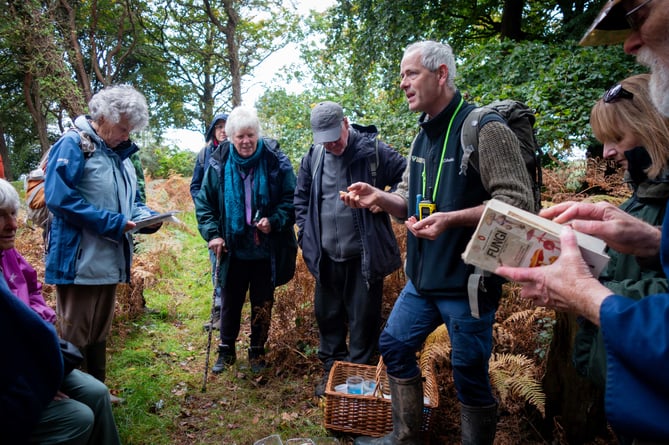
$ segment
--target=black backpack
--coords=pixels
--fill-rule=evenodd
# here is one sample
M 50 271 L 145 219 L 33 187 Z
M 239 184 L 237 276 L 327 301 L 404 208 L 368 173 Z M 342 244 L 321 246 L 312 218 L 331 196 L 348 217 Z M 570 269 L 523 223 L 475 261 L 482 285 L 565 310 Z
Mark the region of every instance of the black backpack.
M 478 172 L 478 155 L 477 155 L 480 125 L 495 118 L 487 118 L 492 112 L 503 119 L 519 140 L 521 153 L 532 182 L 535 202 L 535 211 L 541 210 L 541 198 L 542 180 L 541 159 L 542 153 L 536 139 L 534 127 L 536 119 L 534 111 L 522 102 L 514 100 L 494 101 L 486 106 L 478 107 L 471 111 L 463 123 L 461 134 L 461 144 L 464 150 L 460 172 L 465 175 L 470 160 L 473 168 Z

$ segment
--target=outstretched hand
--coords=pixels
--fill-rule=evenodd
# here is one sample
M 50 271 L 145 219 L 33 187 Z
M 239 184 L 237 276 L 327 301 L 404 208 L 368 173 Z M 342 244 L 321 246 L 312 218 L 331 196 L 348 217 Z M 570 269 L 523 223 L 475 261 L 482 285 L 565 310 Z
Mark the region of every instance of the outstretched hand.
M 344 203 L 346 205 L 352 208 L 367 208 L 373 211 L 372 209 L 379 211 L 383 211 L 376 203 L 377 198 L 375 194 L 375 188 L 369 184 L 362 182 L 357 182 L 348 187 L 347 191 L 340 191 L 340 198 Z
M 431 240 L 435 240 L 448 226 L 448 214 L 443 212 L 436 212 L 421 220 L 419 220 L 414 216 L 409 217 L 405 223 L 405 225 L 412 234 L 418 238 L 422 238 Z
M 541 211 L 540 216 L 553 220 L 559 223 L 567 223 L 574 229 L 580 232 L 592 235 L 605 241 L 607 245 L 619 252 L 640 257 L 651 257 L 658 254 L 660 247 L 661 233 L 660 229 L 626 213 L 622 210 L 606 202 L 593 203 L 575 202 L 564 202 Z
M 583 259 L 574 232 L 569 227 L 565 227 L 560 235 L 561 245 L 561 253 L 558 259 L 552 265 L 529 268 L 520 268 L 501 266 L 496 269 L 495 273 L 522 284 L 521 297 L 528 298 L 538 305 L 576 313 L 584 316 L 594 323 L 599 325 L 599 309 L 602 302 L 611 292 L 596 279 Z

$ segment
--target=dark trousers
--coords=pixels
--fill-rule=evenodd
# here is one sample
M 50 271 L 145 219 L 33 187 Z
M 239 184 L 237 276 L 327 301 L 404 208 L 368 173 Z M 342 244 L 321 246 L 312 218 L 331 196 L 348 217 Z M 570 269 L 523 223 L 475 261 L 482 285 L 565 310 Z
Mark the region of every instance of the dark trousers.
M 315 314 L 319 329 L 320 343 L 318 355 L 327 373 L 335 361 L 340 360 L 361 364 L 369 364 L 376 352 L 380 327 L 383 280 L 372 282 L 368 287 L 361 270 L 361 262 L 359 258 L 337 263 L 324 256 L 321 260 L 320 273 L 320 283 L 316 283 L 315 296 Z M 349 333 L 349 347 L 345 344 Z
M 225 285 L 221 293 L 221 327 L 220 331 L 222 344 L 230 346 L 233 351 L 236 340 L 240 330 L 242 308 L 248 291 L 251 305 L 251 331 L 250 346 L 256 346 L 263 347 L 268 339 L 274 295 L 274 287 L 272 281 L 270 260 L 242 260 L 231 257 Z

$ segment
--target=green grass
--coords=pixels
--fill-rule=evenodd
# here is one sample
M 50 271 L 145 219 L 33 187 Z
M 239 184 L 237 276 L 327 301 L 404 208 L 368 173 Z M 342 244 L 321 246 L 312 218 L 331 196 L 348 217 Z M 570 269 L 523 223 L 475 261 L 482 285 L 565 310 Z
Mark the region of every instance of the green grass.
M 175 225 L 165 225 L 158 234 L 142 237 L 138 253 L 153 258 L 161 270 L 144 290 L 147 306 L 158 312 L 134 317 L 117 317 L 110 337 L 107 385 L 125 399 L 125 404 L 113 408 L 123 443 L 128 445 L 193 444 L 251 444 L 256 440 L 270 434 L 280 434 L 283 438 L 328 436 L 322 426 L 322 410 L 313 396 L 313 376 L 296 373 L 279 363 L 258 375 L 251 374 L 246 359 L 246 348 L 249 311 L 247 302 L 242 315 L 242 329 L 237 345 L 238 362 L 220 375 L 209 374 L 206 393 L 202 392 L 207 336 L 201 326 L 208 318 L 211 307 L 212 289 L 209 260 L 206 245 L 197 232 L 193 213 L 183 213 L 178 216 L 189 229 L 184 231 Z M 210 367 L 217 358 L 218 330 L 212 338 Z

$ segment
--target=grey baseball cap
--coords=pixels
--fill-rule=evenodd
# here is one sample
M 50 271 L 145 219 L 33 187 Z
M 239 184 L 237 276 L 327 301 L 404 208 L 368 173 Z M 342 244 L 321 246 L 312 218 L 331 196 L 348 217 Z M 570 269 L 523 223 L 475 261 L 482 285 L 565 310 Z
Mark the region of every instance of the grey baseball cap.
M 314 143 L 319 144 L 330 142 L 338 140 L 341 134 L 341 127 L 344 117 L 342 107 L 337 103 L 329 101 L 324 101 L 319 103 L 312 109 L 310 122 L 313 134 Z

